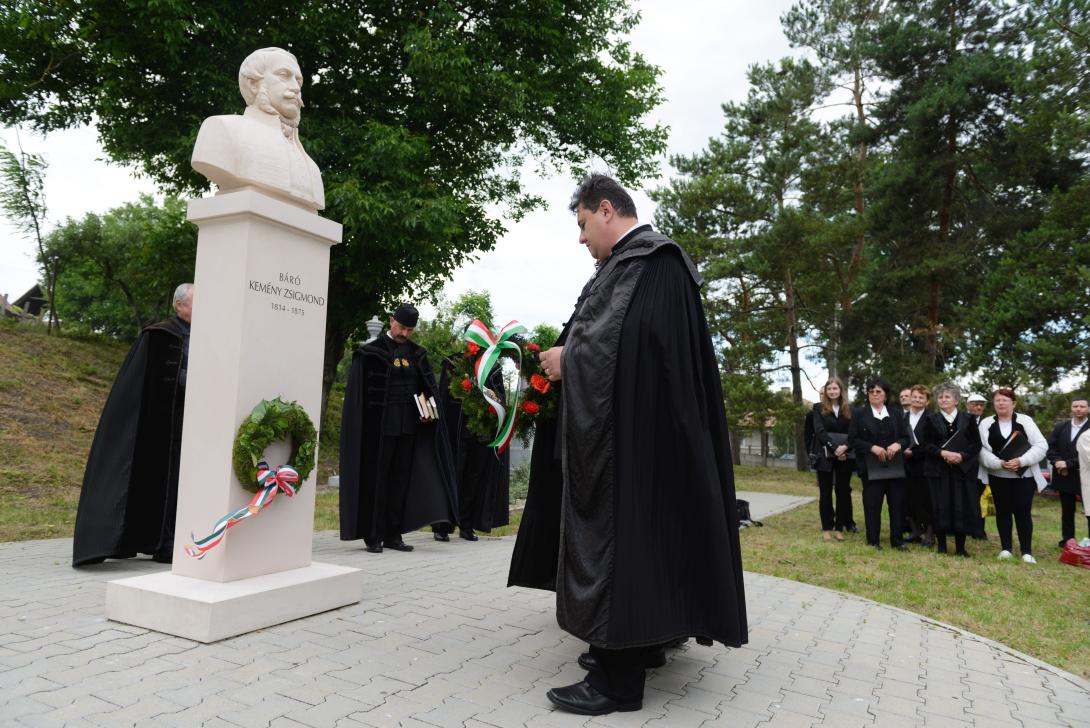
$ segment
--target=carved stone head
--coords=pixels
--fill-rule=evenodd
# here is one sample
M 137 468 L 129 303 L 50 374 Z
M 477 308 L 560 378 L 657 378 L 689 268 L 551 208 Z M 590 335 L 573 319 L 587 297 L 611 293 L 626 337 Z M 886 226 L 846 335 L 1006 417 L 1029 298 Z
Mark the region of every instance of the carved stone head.
M 298 128 L 303 103 L 301 90 L 303 79 L 299 65 L 294 55 L 280 48 L 270 47 L 254 51 L 242 63 L 239 72 L 239 88 L 244 99 L 249 107 L 255 106 L 265 113 L 278 115 L 284 127 Z

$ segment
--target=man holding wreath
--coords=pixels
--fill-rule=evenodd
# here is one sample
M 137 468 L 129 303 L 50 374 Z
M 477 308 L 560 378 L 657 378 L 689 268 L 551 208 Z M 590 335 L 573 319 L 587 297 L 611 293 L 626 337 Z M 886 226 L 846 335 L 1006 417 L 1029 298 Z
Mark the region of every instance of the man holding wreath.
M 541 353 L 542 368 L 552 381 L 563 381 L 560 435 L 563 487 L 559 561 L 556 575 L 557 615 L 560 626 L 591 645 L 578 662 L 589 672 L 583 681 L 546 693 L 560 709 L 588 716 L 642 708 L 646 667 L 662 663 L 665 645 L 688 638 L 737 646 L 748 641 L 734 484 L 719 372 L 699 293 L 702 278 L 680 245 L 639 222 L 631 196 L 615 181 L 604 175 L 591 175 L 577 188 L 569 208 L 577 215 L 580 238 L 596 261 L 597 271 L 571 319 L 565 344 Z

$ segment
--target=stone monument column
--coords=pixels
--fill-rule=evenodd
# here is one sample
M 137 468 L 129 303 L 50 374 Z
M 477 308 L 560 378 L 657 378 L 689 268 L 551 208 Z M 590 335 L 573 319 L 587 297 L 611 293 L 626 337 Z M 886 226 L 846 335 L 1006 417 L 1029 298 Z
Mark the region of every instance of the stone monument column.
M 238 482 L 232 468 L 233 441 L 239 426 L 262 399 L 296 401 L 319 428 L 330 247 L 341 241 L 341 225 L 316 214 L 325 205 L 321 174 L 298 140 L 302 77 L 294 56 L 280 49 L 268 48 L 252 53 L 240 67 L 239 86 L 248 105 L 243 115 L 211 117 L 202 124 L 193 153 L 193 167 L 218 185 L 217 195 L 190 201 L 187 218 L 199 228 L 174 554 L 171 571 L 109 582 L 107 589 L 107 618 L 205 642 L 210 642 L 360 601 L 363 577 L 357 569 L 311 562 L 316 467 L 292 499 L 280 494 L 268 507 L 228 530 L 223 541 L 199 560 L 185 553 L 191 535 L 204 536 L 221 517 L 246 505 L 254 495 Z M 290 442 L 271 444 L 264 456 L 272 468 L 287 463 Z

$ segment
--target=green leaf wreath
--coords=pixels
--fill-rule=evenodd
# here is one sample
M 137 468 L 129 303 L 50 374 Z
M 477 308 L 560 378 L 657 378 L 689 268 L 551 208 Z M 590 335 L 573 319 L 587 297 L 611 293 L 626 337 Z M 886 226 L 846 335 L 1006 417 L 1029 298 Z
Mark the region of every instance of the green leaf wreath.
M 257 492 L 259 488 L 255 476 L 257 465 L 263 458 L 264 450 L 272 443 L 291 438 L 292 448 L 288 463 L 298 472 L 300 488 L 314 468 L 317 445 L 317 432 L 305 410 L 296 402 L 285 402 L 278 397 L 272 400 L 262 400 L 240 426 L 234 441 L 232 462 L 235 475 L 244 488 L 251 492 Z
M 520 382 L 523 386 L 519 398 L 519 407 L 514 433 L 525 446 L 529 445 L 536 423 L 556 419 L 556 389 L 551 381 L 544 375 L 539 358 L 540 346 L 521 335 L 513 339 L 518 344 L 521 355 Z M 455 365 L 451 371 L 449 389 L 452 396 L 461 402 L 464 421 L 467 429 L 485 441 L 491 440 L 495 436 L 497 425 L 496 415 L 476 385 L 474 367 L 481 350 L 474 342 L 467 342 L 463 356 L 452 357 Z M 503 356 L 516 360 L 513 352 L 505 352 Z

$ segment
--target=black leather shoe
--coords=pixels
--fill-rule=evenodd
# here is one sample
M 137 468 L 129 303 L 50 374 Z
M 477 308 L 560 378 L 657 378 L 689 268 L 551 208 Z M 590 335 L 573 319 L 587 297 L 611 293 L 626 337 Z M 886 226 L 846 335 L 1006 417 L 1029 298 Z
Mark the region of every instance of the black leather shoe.
M 957 551 L 955 552 L 955 556 L 957 556 L 965 558 L 971 558 L 971 554 L 964 550 L 960 550 L 962 551 Z
M 414 550 L 413 546 L 408 544 L 403 541 L 401 541 L 394 543 L 385 543 L 383 547 L 393 550 L 404 552 L 410 552 Z
M 909 551 L 909 548 L 903 544 L 899 544 L 892 547 L 894 550 L 903 551 Z
M 879 544 L 867 544 L 871 547 L 879 551 L 883 549 L 883 547 Z
M 852 523 L 852 525 L 847 526 L 846 531 L 850 533 L 858 533 L 859 531 L 856 525 Z
M 1062 549 L 1064 548 L 1066 543 L 1067 539 L 1061 539 L 1058 544 L 1058 547 Z
M 636 711 L 642 709 L 642 698 L 637 700 L 625 702 L 614 700 L 600 693 L 585 681 L 580 682 L 566 687 L 550 689 L 546 694 L 549 700 L 560 709 L 569 712 L 582 715 L 602 715 L 614 712 L 623 712 Z
M 464 529 L 459 531 L 460 538 L 469 541 L 478 541 L 479 539 L 472 529 L 465 530 Z
M 433 537 L 435 541 L 444 542 L 449 542 L 449 535 L 445 533 L 433 532 Z
M 660 649 L 646 654 L 643 666 L 648 669 L 653 669 L 661 667 L 665 665 L 667 661 L 665 649 Z M 577 662 L 581 667 L 589 672 L 599 671 L 600 667 L 597 658 L 587 652 L 580 655 Z
M 152 560 L 157 563 L 170 564 L 172 563 L 172 552 L 157 552 L 152 555 Z
M 372 545 L 368 544 L 365 548 L 365 551 L 371 553 L 382 553 L 383 549 L 382 545 Z

